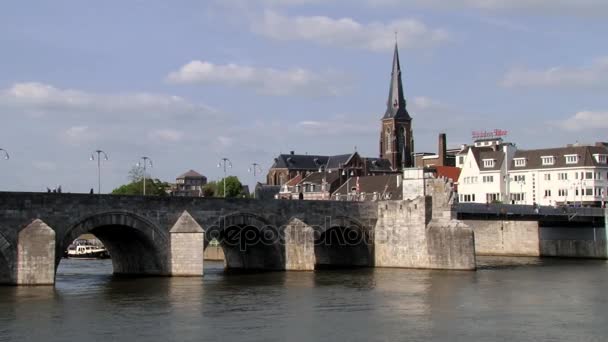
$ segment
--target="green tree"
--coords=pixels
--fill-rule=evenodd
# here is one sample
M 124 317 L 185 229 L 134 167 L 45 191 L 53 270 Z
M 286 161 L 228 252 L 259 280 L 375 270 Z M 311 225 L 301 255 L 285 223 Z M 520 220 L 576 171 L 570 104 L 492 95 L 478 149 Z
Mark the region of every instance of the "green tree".
M 143 195 L 143 168 L 135 166 L 129 172 L 128 178 L 130 183 L 122 185 L 112 191 L 112 194 L 119 195 Z M 146 194 L 154 196 L 163 196 L 167 195 L 166 190 L 170 188 L 170 184 L 163 182 L 158 179 L 151 179 L 146 176 Z
M 229 176 L 224 179 L 219 180 L 216 184 L 216 197 L 224 197 L 224 180 L 226 184 L 226 197 L 232 198 L 236 197 L 240 197 L 242 192 L 242 184 L 236 176 Z

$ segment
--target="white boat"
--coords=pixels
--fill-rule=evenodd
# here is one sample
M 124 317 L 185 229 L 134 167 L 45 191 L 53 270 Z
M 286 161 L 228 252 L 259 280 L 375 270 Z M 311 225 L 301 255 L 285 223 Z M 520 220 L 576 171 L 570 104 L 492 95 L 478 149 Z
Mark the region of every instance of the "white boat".
M 87 244 L 80 244 L 76 245 L 73 245 L 68 248 L 67 253 L 67 258 L 92 259 L 105 259 L 110 257 L 109 253 L 103 246 L 99 246 Z

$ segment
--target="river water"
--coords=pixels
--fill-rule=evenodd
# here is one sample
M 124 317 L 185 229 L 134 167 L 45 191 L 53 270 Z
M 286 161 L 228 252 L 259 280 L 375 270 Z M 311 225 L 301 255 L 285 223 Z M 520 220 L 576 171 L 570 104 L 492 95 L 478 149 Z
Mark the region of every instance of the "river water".
M 364 269 L 333 271 L 250 274 L 224 274 L 221 263 L 206 262 L 205 278 L 118 278 L 111 275 L 111 261 L 62 260 L 55 287 L 0 287 L 0 341 L 308 341 L 608 341 L 608 263 L 604 261 L 519 258 L 479 258 L 481 266 L 477 272 L 466 272 L 390 269 Z

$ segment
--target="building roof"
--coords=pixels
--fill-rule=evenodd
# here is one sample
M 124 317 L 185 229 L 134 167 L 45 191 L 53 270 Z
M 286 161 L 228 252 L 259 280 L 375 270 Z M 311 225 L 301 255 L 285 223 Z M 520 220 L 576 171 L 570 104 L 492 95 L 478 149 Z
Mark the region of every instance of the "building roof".
M 326 165 L 329 158 L 328 156 L 308 155 L 298 155 L 293 153 L 291 154 L 282 154 L 275 158 L 275 161 L 271 168 L 276 169 L 284 169 L 307 170 L 318 170 L 321 166 Z
M 382 119 L 397 119 L 412 120 L 406 109 L 406 103 L 403 92 L 403 88 L 401 75 L 401 71 L 397 43 L 395 45 L 393 62 L 389 92 L 389 95 L 387 103 L 387 109 Z
M 373 158 L 361 158 L 357 152 L 349 154 L 344 154 L 331 156 L 309 155 L 287 154 L 282 154 L 277 157 L 271 169 L 281 169 L 300 170 L 317 172 L 319 169 L 334 170 L 340 169 L 344 165 L 350 162 L 353 158 L 357 157 L 362 159 L 366 165 L 368 171 L 373 172 L 388 172 L 392 171 L 391 164 L 387 159 Z
M 597 146 L 570 146 L 557 148 L 553 148 L 529 150 L 518 150 L 515 152 L 514 159 L 521 158 L 525 158 L 526 162 L 525 166 L 515 167 L 515 160 L 512 161 L 509 169 L 513 171 L 533 169 L 545 169 L 590 166 L 608 166 L 605 164 L 599 164 L 593 156 L 595 154 L 608 154 L 608 148 L 595 145 Z M 542 165 L 542 159 L 540 158 L 546 156 L 554 156 L 554 165 Z M 578 162 L 574 164 L 567 164 L 566 161 L 565 155 L 578 155 Z
M 349 183 L 346 182 L 335 191 L 332 195 L 333 197 L 337 194 L 342 196 L 347 194 L 347 183 L 350 188 L 357 187 L 357 181 L 358 185 L 359 193 L 373 194 L 375 192 L 379 194 L 391 193 L 391 200 L 398 200 L 403 198 L 403 192 L 402 187 L 403 185 L 401 176 L 396 174 L 392 174 L 390 175 L 355 177 L 351 177 Z
M 454 182 L 457 182 L 459 178 L 460 174 L 462 170 L 461 169 L 457 167 L 445 166 L 432 166 L 436 169 L 436 173 L 437 177 L 446 177 L 444 178 L 450 179 Z
M 330 184 L 334 183 L 335 181 L 339 180 L 340 176 L 338 172 L 336 171 L 332 172 L 328 171 L 326 172 L 316 172 L 312 173 L 303 179 L 299 184 L 314 184 L 321 185 L 323 182 L 324 177 L 325 181 Z
M 194 170 L 190 170 L 186 172 L 177 177 L 177 179 L 194 178 L 207 178 Z
M 495 150 L 484 148 L 477 148 L 472 151 L 476 160 L 480 171 L 493 171 L 500 170 L 504 161 L 504 152 L 501 150 L 493 151 Z M 492 167 L 485 167 L 483 161 L 485 159 L 491 159 L 495 161 Z
M 302 176 L 303 175 L 299 174 L 297 175 L 285 183 L 284 185 L 288 186 L 288 187 L 297 185 L 297 184 L 301 182 L 302 178 Z
M 357 152 L 353 152 L 355 153 L 349 154 L 337 155 L 329 157 L 326 167 L 329 170 L 338 169 L 342 167 L 342 165 L 346 164 Z

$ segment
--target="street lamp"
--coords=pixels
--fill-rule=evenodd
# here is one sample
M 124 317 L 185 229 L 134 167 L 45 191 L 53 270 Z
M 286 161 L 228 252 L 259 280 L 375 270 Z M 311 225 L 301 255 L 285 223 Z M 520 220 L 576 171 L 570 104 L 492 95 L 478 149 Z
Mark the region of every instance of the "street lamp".
M 346 170 L 343 170 L 342 172 L 342 176 L 347 176 L 347 187 L 346 191 L 347 199 L 348 201 L 349 192 L 350 194 L 350 188 L 349 184 L 350 178 L 354 176 L 354 172 L 352 169 L 348 175 Z
M 103 155 L 104 159 L 104 160 L 108 161 L 108 157 L 106 153 L 102 150 L 99 150 L 99 149 L 94 151 L 91 155 L 90 160 L 92 161 L 97 160 L 98 170 L 98 194 L 101 194 L 101 171 L 100 173 L 101 167 L 101 155 Z M 97 155 L 97 157 L 95 157 L 95 152 Z
M 145 156 L 143 156 L 140 158 L 142 161 L 137 163 L 138 168 L 143 166 L 143 196 L 147 195 L 146 194 L 146 173 L 147 165 L 149 164 L 152 169 L 153 165 L 152 161 L 149 157 Z
M 224 189 L 223 197 L 226 198 L 226 170 L 227 166 L 232 169 L 232 165 L 231 161 L 227 158 L 222 158 L 218 164 L 217 165 L 218 169 L 219 168 L 223 166 L 224 177 L 223 182 L 223 191 Z
M 250 168 L 248 170 L 249 173 L 253 172 L 254 182 L 255 184 L 257 181 L 257 172 L 259 171 L 260 173 L 263 172 L 259 164 L 254 162 L 255 163 L 252 163 Z M 255 197 L 255 188 L 254 190 L 254 199 Z

